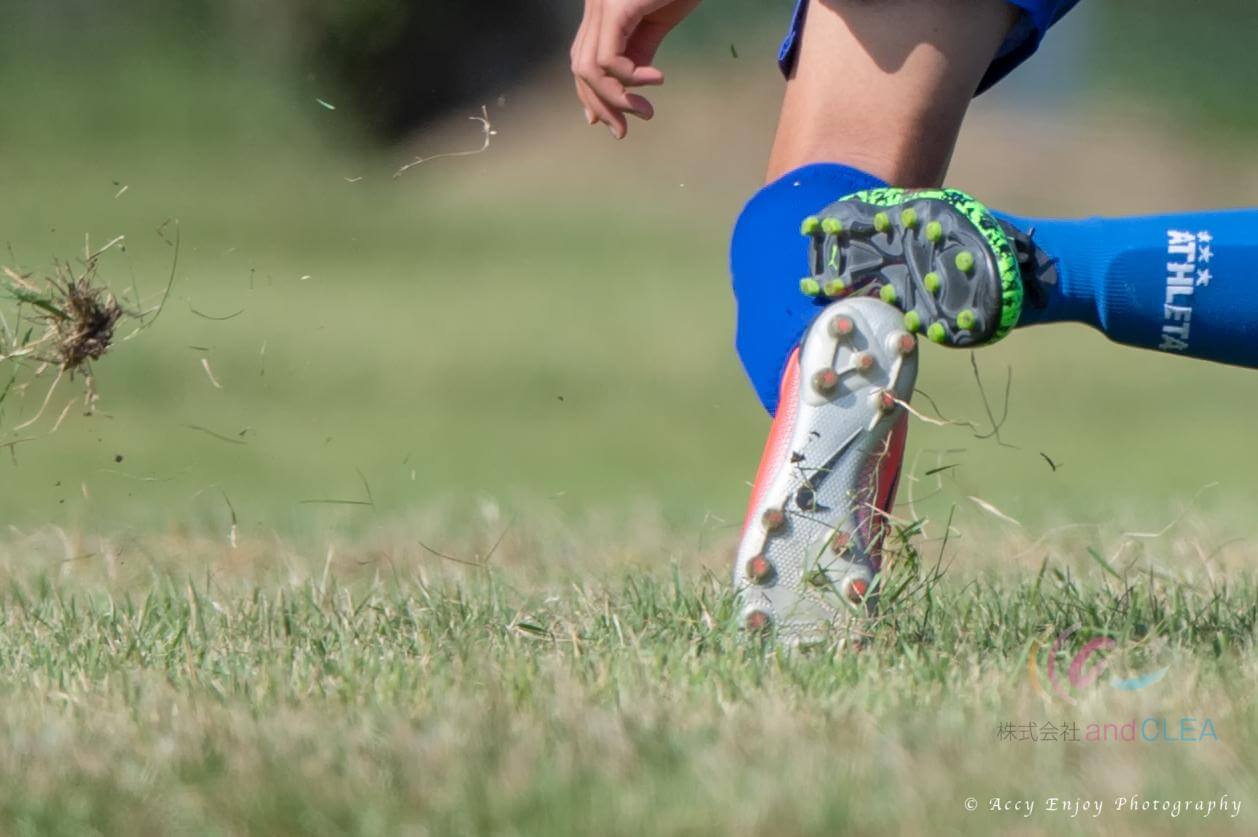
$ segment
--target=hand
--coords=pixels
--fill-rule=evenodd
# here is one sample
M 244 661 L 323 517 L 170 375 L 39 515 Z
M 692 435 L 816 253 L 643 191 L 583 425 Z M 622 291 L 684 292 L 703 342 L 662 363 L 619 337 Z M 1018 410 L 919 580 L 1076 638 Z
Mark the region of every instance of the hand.
M 644 96 L 629 92 L 631 88 L 661 85 L 665 79 L 663 73 L 651 64 L 660 45 L 669 32 L 697 7 L 702 0 L 585 0 L 584 17 L 571 49 L 571 67 L 575 80 L 577 92 L 589 124 L 605 123 L 616 140 L 627 134 L 627 113 L 648 121 L 654 114 L 654 108 Z

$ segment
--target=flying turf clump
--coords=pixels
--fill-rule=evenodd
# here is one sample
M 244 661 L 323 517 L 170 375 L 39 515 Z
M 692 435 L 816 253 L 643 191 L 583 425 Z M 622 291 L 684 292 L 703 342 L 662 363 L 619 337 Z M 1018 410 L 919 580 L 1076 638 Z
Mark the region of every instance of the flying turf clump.
M 104 356 L 113 342 L 115 326 L 125 313 L 114 295 L 96 283 L 96 259 L 90 259 L 79 276 L 68 263 L 55 263 L 55 276 L 45 279 L 43 288 L 10 269 L 5 268 L 5 294 L 19 305 L 19 331 L 23 320 L 22 306 L 34 310 L 24 320 L 30 325 L 22 337 L 5 333 L 13 345 L 0 344 L 0 361 L 26 359 L 42 365 L 55 365 L 60 372 L 72 374 Z
M 50 370 L 55 370 L 55 377 L 46 387 L 35 415 L 7 431 L 0 413 L 0 447 L 13 452 L 13 446 L 32 438 L 6 439 L 7 434 L 30 427 L 41 419 L 63 377 L 73 378 L 81 372 L 84 383 L 83 405 L 88 414 L 93 412 L 97 396 L 91 366 L 111 349 L 119 321 L 128 314 L 111 292 L 98 282 L 96 256 L 88 256 L 80 273 L 68 263 L 54 262 L 53 274 L 40 282 L 7 266 L 0 277 L 0 384 L 0 410 L 13 395 L 23 399 L 30 388 Z M 64 406 L 49 433 L 57 430 L 77 396 Z

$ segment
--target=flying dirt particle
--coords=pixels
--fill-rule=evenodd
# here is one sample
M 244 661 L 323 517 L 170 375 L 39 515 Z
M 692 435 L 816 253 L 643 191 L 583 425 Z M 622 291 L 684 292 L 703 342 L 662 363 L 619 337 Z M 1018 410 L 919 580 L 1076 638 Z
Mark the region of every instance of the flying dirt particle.
M 218 433 L 208 428 L 199 425 L 189 424 L 183 425 L 183 427 L 203 433 L 224 442 L 237 445 L 246 445 L 247 442 Z
M 230 314 L 224 315 L 215 315 L 207 314 L 196 309 L 189 300 L 188 306 L 191 313 L 200 318 L 215 321 L 227 321 L 235 318 L 245 313 L 246 309 L 243 308 Z
M 494 128 L 489 118 L 487 107 L 483 105 L 481 109 L 482 115 L 469 117 L 470 120 L 480 123 L 482 131 L 482 146 L 478 148 L 462 151 L 442 153 L 426 157 L 417 157 L 397 170 L 393 175 L 394 179 L 398 178 L 414 167 L 436 160 L 473 156 L 486 152 L 489 148 L 493 137 L 497 136 L 497 132 Z
M 229 546 L 233 549 L 238 548 L 238 519 L 234 507 L 225 491 L 220 490 L 224 500 L 228 508 L 230 516 L 230 527 L 228 537 Z
M 336 111 L 336 106 L 329 102 L 325 100 L 320 98 L 316 98 L 315 101 L 320 105 L 326 109 L 330 111 Z
M 974 496 L 969 496 L 969 499 L 987 513 L 1010 524 L 1021 527 L 1022 525 L 1019 521 L 1005 513 L 989 502 Z
M 124 460 L 124 454 L 116 454 L 114 457 L 114 463 L 122 463 Z
M 208 358 L 202 356 L 201 360 L 201 364 L 209 380 L 214 387 L 221 390 L 222 386 L 216 378 L 210 366 Z

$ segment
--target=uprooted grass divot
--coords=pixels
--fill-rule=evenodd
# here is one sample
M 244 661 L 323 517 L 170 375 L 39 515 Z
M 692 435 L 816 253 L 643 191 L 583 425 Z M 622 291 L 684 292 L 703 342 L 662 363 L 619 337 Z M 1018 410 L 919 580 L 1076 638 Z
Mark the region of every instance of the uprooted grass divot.
M 54 275 L 45 279 L 42 286 L 9 268 L 5 269 L 8 296 L 20 306 L 26 306 L 36 312 L 25 317 L 31 327 L 12 347 L 6 346 L 0 360 L 27 358 L 41 365 L 54 366 L 61 372 L 72 373 L 85 369 L 88 363 L 100 359 L 112 346 L 116 324 L 124 315 L 123 309 L 113 294 L 97 282 L 97 260 L 91 259 L 77 275 L 71 265 L 60 262 L 54 263 Z
M 13 428 L 18 431 L 35 423 L 43 416 L 62 377 L 81 376 L 84 382 L 84 408 L 90 414 L 96 401 L 92 364 L 105 356 L 115 344 L 118 326 L 127 318 L 136 321 L 136 328 L 122 340 L 129 339 L 153 324 L 166 304 L 178 265 L 179 239 L 177 221 L 174 240 L 167 238 L 159 227 L 158 234 L 174 251 L 170 279 L 159 303 L 149 311 L 128 311 L 99 275 L 100 257 L 126 240 L 121 235 L 94 252 L 87 244 L 80 266 L 55 259 L 51 273 L 38 280 L 34 274 L 6 266 L 0 279 L 0 376 L 0 434 L 4 434 L 3 408 L 10 395 L 24 396 L 29 388 L 52 370 L 56 375 L 45 391 L 35 415 Z M 53 430 L 57 429 L 73 403 L 73 398 L 61 412 Z
M 0 300 L 13 303 L 13 322 L 0 309 L 0 368 L 11 365 L 12 369 L 0 392 L 0 408 L 11 394 L 25 395 L 27 389 L 52 369 L 56 375 L 45 391 L 35 415 L 13 428 L 18 431 L 41 419 L 62 377 L 82 374 L 85 408 L 90 413 L 95 401 L 91 364 L 104 356 L 113 345 L 117 326 L 127 313 L 114 295 L 98 279 L 98 257 L 88 257 L 79 271 L 66 262 L 55 262 L 52 275 L 39 280 L 8 267 L 4 268 L 4 281 L 0 288 Z M 62 411 L 56 426 L 70 409 L 73 398 Z

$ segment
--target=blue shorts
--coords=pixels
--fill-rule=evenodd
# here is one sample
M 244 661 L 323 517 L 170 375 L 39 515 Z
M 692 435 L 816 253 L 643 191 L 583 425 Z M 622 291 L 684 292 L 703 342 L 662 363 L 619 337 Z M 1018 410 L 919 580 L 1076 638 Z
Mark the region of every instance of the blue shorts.
M 1000 80 L 1035 52 L 1047 30 L 1077 4 L 1080 0 L 1007 0 L 1022 9 L 1024 13 L 1002 46 L 976 92 L 980 94 Z M 794 63 L 803 27 L 807 0 L 797 0 L 788 34 L 779 53 L 779 64 L 784 74 L 789 75 Z

